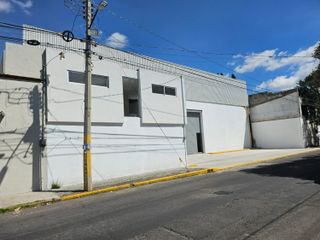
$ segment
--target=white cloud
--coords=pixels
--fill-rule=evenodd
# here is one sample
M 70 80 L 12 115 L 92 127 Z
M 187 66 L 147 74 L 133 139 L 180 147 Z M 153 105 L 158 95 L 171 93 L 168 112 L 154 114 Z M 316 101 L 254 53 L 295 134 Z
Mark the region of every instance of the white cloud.
M 305 77 L 313 71 L 319 62 L 319 61 L 311 57 L 313 53 L 315 48 L 319 44 L 317 43 L 307 48 L 298 50 L 295 54 L 288 56 L 288 52 L 284 51 L 277 52 L 277 49 L 266 50 L 262 52 L 257 53 L 253 53 L 247 56 L 242 56 L 243 63 L 235 68 L 235 72 L 242 73 L 251 72 L 259 68 L 263 69 L 270 72 L 286 67 L 291 71 L 290 74 L 278 76 L 273 79 L 268 80 L 261 83 L 256 89 L 260 89 L 282 90 L 289 89 L 296 86 L 297 82 L 304 79 Z
M 317 61 L 313 61 L 315 62 L 310 62 L 303 65 L 297 68 L 293 71 L 291 75 L 287 76 L 288 75 L 282 75 L 270 80 L 262 82 L 261 84 L 257 86 L 257 89 L 261 90 L 265 89 L 278 90 L 285 90 L 289 89 L 294 88 L 299 81 L 302 80 L 309 74 L 317 67 L 318 63 Z
M 243 64 L 236 67 L 235 70 L 236 72 L 241 73 L 251 72 L 260 67 L 265 68 L 267 68 L 273 64 L 271 63 L 275 60 L 275 56 L 277 49 L 274 49 L 270 50 L 266 50 L 262 52 L 258 53 L 253 53 L 249 55 L 244 57 L 243 56 L 241 57 L 245 59 Z M 237 55 L 234 57 L 240 58 L 241 55 Z
M 122 34 L 118 32 L 116 32 L 112 34 L 107 38 L 106 43 L 108 46 L 116 48 L 121 48 L 119 49 L 125 48 L 128 44 L 129 41 L 128 40 L 127 36 Z
M 22 9 L 26 14 L 30 14 L 31 13 L 29 9 L 33 6 L 33 2 L 31 0 L 23 1 L 15 0 L 11 0 L 11 1 Z
M 0 12 L 3 12 L 8 13 L 12 11 L 12 6 L 11 2 L 10 2 L 6 0 L 0 0 Z
M 30 14 L 31 13 L 29 9 L 33 6 L 33 4 L 32 0 L 23 1 L 15 0 L 0 0 L 0 12 L 3 12 L 7 13 L 11 12 L 14 8 L 14 5 L 17 6 L 23 10 L 26 14 Z

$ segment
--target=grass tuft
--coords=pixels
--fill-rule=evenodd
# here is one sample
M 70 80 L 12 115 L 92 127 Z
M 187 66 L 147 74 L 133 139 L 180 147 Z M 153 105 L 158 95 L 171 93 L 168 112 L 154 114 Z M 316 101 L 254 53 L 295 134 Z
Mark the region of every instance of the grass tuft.
M 55 182 L 52 182 L 51 187 L 51 189 L 60 189 L 61 188 L 61 184 L 57 181 L 53 181 Z

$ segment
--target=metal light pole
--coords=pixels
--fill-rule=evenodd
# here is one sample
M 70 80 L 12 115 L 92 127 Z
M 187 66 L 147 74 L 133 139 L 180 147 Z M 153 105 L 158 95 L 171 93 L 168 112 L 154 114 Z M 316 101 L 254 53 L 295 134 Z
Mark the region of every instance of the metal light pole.
M 86 36 L 85 59 L 85 98 L 84 103 L 85 101 L 84 122 L 84 134 L 83 157 L 83 165 L 84 187 L 84 191 L 92 191 L 92 166 L 91 143 L 91 94 L 92 72 L 92 50 L 91 52 L 92 42 L 91 36 L 92 34 L 91 27 L 95 17 L 100 10 L 104 9 L 107 5 L 107 1 L 101 1 L 96 10 L 94 15 L 92 17 L 92 4 L 91 0 L 87 0 L 84 2 L 85 6 Z

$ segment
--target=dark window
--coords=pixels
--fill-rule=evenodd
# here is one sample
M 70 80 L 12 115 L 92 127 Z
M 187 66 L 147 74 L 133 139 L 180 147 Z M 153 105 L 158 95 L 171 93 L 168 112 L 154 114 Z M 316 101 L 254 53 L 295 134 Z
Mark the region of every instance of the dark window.
M 92 74 L 92 85 L 100 86 L 109 87 L 109 77 L 107 76 Z M 85 73 L 73 71 L 69 71 L 69 82 L 79 83 L 84 84 L 85 82 Z
M 106 76 L 93 74 L 92 77 L 92 85 L 107 87 L 109 88 L 109 77 Z
M 139 107 L 138 103 L 139 105 L 138 99 L 128 99 L 129 103 L 129 115 L 132 116 L 139 116 Z
M 164 94 L 164 86 L 160 85 L 152 84 L 152 92 L 155 93 L 160 94 Z
M 174 96 L 176 95 L 176 89 L 173 87 L 164 86 L 162 85 L 152 84 L 152 92 L 158 94 L 162 94 Z
M 165 94 L 167 95 L 176 96 L 176 89 L 172 87 L 167 87 L 166 85 L 165 90 Z
M 69 71 L 69 82 L 80 83 L 84 84 L 84 80 L 85 76 L 84 73 L 72 71 Z

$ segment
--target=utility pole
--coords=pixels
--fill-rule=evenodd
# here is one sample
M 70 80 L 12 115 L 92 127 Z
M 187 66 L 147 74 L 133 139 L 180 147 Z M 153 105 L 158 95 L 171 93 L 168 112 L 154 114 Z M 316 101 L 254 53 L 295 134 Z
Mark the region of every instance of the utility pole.
M 92 7 L 91 0 L 87 0 L 84 2 L 85 12 L 86 29 L 85 64 L 85 98 L 84 102 L 85 106 L 84 117 L 84 134 L 83 157 L 83 164 L 84 186 L 84 191 L 92 191 L 92 166 L 91 143 L 91 94 L 92 72 L 92 63 L 91 40 L 90 29 L 92 21 Z
M 84 133 L 83 156 L 83 165 L 84 187 L 85 191 L 92 191 L 92 165 L 91 142 L 91 99 L 92 101 L 91 94 L 92 72 L 92 49 L 91 51 L 92 43 L 91 35 L 97 35 L 98 30 L 90 29 L 98 12 L 104 9 L 108 4 L 106 0 L 102 0 L 96 8 L 95 12 L 92 16 L 93 10 L 93 5 L 91 0 L 83 0 L 84 5 L 86 26 L 86 35 L 85 58 L 85 97 L 84 104 L 85 102 L 84 121 Z

